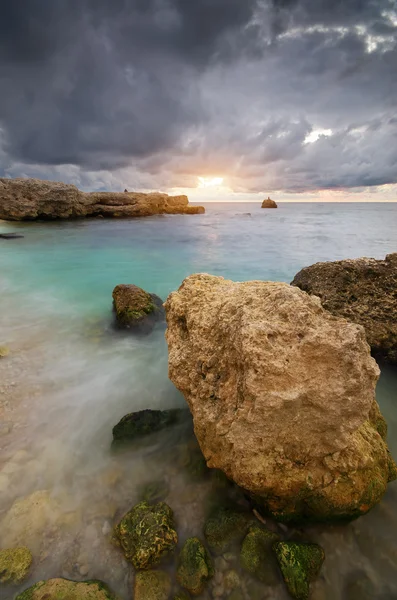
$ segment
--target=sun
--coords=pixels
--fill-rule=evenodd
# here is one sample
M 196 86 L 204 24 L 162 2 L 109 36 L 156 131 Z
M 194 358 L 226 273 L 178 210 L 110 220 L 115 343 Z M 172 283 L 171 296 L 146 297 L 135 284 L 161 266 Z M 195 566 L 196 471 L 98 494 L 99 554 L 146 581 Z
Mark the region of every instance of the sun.
M 223 182 L 223 178 L 221 177 L 198 177 L 198 187 L 201 188 L 212 187 L 221 186 Z

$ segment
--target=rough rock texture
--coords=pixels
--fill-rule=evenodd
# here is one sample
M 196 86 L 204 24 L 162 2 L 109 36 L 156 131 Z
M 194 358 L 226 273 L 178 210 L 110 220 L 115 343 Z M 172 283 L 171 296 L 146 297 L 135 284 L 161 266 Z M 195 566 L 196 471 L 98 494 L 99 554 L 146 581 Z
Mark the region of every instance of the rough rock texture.
M 208 581 L 213 577 L 215 572 L 211 556 L 203 544 L 197 537 L 187 539 L 181 551 L 179 558 L 179 565 L 177 571 L 177 580 L 179 584 L 193 595 L 200 595 L 203 591 Z
M 397 252 L 386 256 L 385 260 L 377 260 L 369 258 L 363 258 L 333 262 L 317 263 L 300 271 L 295 277 L 292 284 L 311 294 L 318 296 L 321 300 L 322 306 L 335 315 L 344 317 L 363 326 L 366 332 L 367 340 L 376 356 L 397 364 Z
M 277 208 L 277 203 L 269 197 L 267 199 L 263 200 L 261 207 L 262 208 Z
M 268 530 L 264 527 L 254 524 L 250 528 L 241 546 L 240 558 L 242 567 L 248 572 L 255 576 L 257 579 L 267 585 L 274 585 L 278 583 L 277 571 L 277 567 L 272 548 L 272 544 L 280 539 L 278 535 Z
M 15 600 L 117 600 L 115 595 L 111 591 L 102 581 L 94 580 L 83 582 L 76 582 L 60 578 L 56 578 L 45 581 L 41 581 L 26 590 L 17 596 Z
M 205 523 L 204 528 L 204 532 L 208 546 L 215 553 L 221 554 L 230 549 L 236 543 L 241 542 L 250 524 L 254 524 L 255 520 L 253 516 L 245 511 L 227 507 L 220 506 L 215 508 Z
M 169 574 L 163 571 L 143 571 L 136 574 L 134 585 L 134 600 L 168 600 L 171 592 L 171 579 Z
M 169 351 L 169 377 L 184 395 L 193 414 L 195 433 L 209 467 L 221 468 L 228 477 L 250 493 L 267 511 L 279 520 L 321 520 L 354 518 L 366 512 L 380 500 L 390 480 L 396 478 L 397 471 L 384 440 L 386 425 L 375 399 L 375 387 L 380 371 L 371 357 L 363 328 L 333 316 L 322 308 L 320 300 L 284 283 L 254 281 L 239 283 L 204 274 L 188 276 L 177 292 L 171 294 L 165 303 L 168 328 L 166 334 Z
M 131 284 L 120 284 L 114 288 L 112 296 L 114 309 L 118 326 L 123 329 L 129 329 L 146 333 L 150 333 L 156 322 L 164 318 L 163 302 L 157 295 L 149 293 L 135 285 Z
M 145 502 L 141 502 L 128 512 L 114 529 L 115 541 L 122 549 L 127 559 L 131 561 L 136 569 L 148 569 L 160 562 L 162 558 L 170 553 L 175 549 L 178 539 L 174 524 L 173 513 L 170 507 L 164 501 L 153 506 Z
M 18 548 L 8 549 L 0 551 L 0 583 L 19 583 L 27 577 L 32 563 L 32 555 L 29 549 L 25 547 L 20 547 Z
M 310 583 L 319 573 L 325 558 L 324 552 L 322 548 L 316 544 L 307 543 L 285 542 L 276 542 L 273 546 L 284 580 L 292 597 L 298 600 L 308 600 Z
M 148 216 L 156 214 L 196 214 L 205 212 L 204 207 L 190 206 L 186 195 L 175 196 L 159 193 L 152 193 L 148 194 L 131 192 L 126 193 L 108 192 L 98 192 L 86 193 L 79 191 L 77 187 L 65 183 L 22 178 L 14 179 L 0 178 L 0 219 L 20 221 L 21 220 L 47 220 L 101 216 L 115 218 Z
M 158 410 L 147 409 L 125 415 L 113 429 L 113 445 L 118 445 L 127 442 L 131 442 L 156 432 L 158 432 L 178 424 L 187 419 L 189 412 L 188 410 L 180 409 Z

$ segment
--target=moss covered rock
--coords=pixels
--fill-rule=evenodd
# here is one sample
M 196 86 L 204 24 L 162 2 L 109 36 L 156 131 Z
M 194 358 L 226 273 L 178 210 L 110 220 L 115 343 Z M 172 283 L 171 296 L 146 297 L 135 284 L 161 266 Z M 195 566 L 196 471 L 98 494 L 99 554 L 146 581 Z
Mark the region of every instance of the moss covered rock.
M 0 583 L 19 583 L 23 581 L 28 574 L 32 561 L 32 556 L 30 550 L 25 547 L 18 547 L 20 548 L 1 550 L 0 553 Z
M 171 579 L 168 573 L 161 571 L 143 571 L 136 574 L 134 588 L 134 600 L 168 600 L 171 592 Z
M 204 527 L 204 532 L 208 545 L 212 551 L 220 554 L 228 550 L 235 542 L 237 543 L 242 540 L 250 524 L 254 524 L 255 520 L 250 513 L 233 508 L 225 507 L 217 507 L 211 514 L 207 520 Z
M 284 579 L 291 595 L 298 600 L 308 600 L 310 583 L 318 574 L 325 558 L 324 550 L 316 544 L 309 543 L 287 542 L 274 542 L 273 547 Z
M 114 537 L 116 542 L 122 549 L 127 559 L 131 561 L 135 569 L 148 569 L 157 564 L 167 555 L 175 549 L 178 539 L 174 524 L 173 513 L 170 507 L 163 502 L 151 506 L 146 502 L 141 502 L 132 508 L 114 528 Z
M 40 581 L 17 596 L 15 600 L 117 600 L 115 595 L 111 591 L 103 582 L 96 580 L 92 580 L 84 582 L 76 582 L 61 578 L 57 578 L 44 581 Z
M 185 409 L 155 410 L 146 409 L 125 415 L 113 429 L 113 446 L 133 441 L 180 423 L 189 417 L 189 411 Z
M 0 359 L 5 357 L 8 356 L 9 352 L 9 351 L 8 347 L 0 345 Z
M 244 539 L 241 549 L 240 557 L 242 567 L 266 585 L 272 585 L 278 582 L 277 564 L 272 549 L 272 544 L 279 540 L 279 536 L 263 527 L 256 525 L 252 525 Z
M 131 329 L 145 333 L 149 333 L 153 329 L 155 322 L 164 317 L 164 310 L 162 306 L 162 301 L 158 296 L 149 293 L 135 285 L 126 285 L 122 284 L 115 287 L 113 291 L 113 304 L 118 327 L 125 329 Z
M 194 595 L 198 595 L 202 593 L 207 583 L 213 576 L 215 572 L 211 556 L 203 544 L 197 537 L 187 539 L 179 555 L 179 564 L 177 572 L 177 580 L 180 585 Z

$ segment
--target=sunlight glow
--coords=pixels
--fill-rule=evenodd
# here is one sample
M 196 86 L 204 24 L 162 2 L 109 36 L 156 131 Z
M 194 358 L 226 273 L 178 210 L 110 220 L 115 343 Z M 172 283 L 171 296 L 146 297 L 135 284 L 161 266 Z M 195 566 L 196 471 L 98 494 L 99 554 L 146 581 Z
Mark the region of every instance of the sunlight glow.
M 221 177 L 198 177 L 198 187 L 201 188 L 212 187 L 221 186 L 223 182 L 223 178 Z
M 307 135 L 304 141 L 305 144 L 310 143 L 316 142 L 321 136 L 327 137 L 332 135 L 332 133 L 333 133 L 331 129 L 319 129 L 315 130 L 312 130 L 310 134 Z

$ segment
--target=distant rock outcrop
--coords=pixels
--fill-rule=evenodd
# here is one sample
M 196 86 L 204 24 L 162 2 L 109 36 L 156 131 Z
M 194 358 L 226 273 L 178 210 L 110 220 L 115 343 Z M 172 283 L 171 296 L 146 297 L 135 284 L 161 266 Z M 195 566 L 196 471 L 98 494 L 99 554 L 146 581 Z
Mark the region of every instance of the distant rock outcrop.
M 261 207 L 264 208 L 277 208 L 277 203 L 269 197 L 268 198 L 263 200 Z
M 92 217 L 100 217 L 122 218 L 148 216 L 158 214 L 197 214 L 206 212 L 203 207 L 189 205 L 187 195 L 169 196 L 163 193 L 109 192 L 95 192 L 87 193 L 79 191 L 76 186 L 58 182 L 19 178 L 17 179 L 0 178 L 0 219 L 17 221 L 26 220 L 47 220 Z
M 266 511 L 282 521 L 307 520 L 333 520 L 354 518 L 369 511 L 382 497 L 389 481 L 396 478 L 397 470 L 385 441 L 387 428 L 375 399 L 375 388 L 379 373 L 378 365 L 371 356 L 363 328 L 344 319 L 335 317 L 321 307 L 320 300 L 284 283 L 253 281 L 238 283 L 203 273 L 186 278 L 179 289 L 170 295 L 165 304 L 168 329 L 166 335 L 169 351 L 169 377 L 184 395 L 193 415 L 195 433 L 208 466 L 223 470 L 227 477 L 246 490 Z
M 323 307 L 335 315 L 343 317 L 364 327 L 368 342 L 376 356 L 389 362 L 397 363 L 397 253 L 386 255 L 385 260 L 377 260 L 370 258 L 363 258 L 333 262 L 317 263 L 301 270 L 295 277 L 291 284 L 307 292 L 320 298 Z

